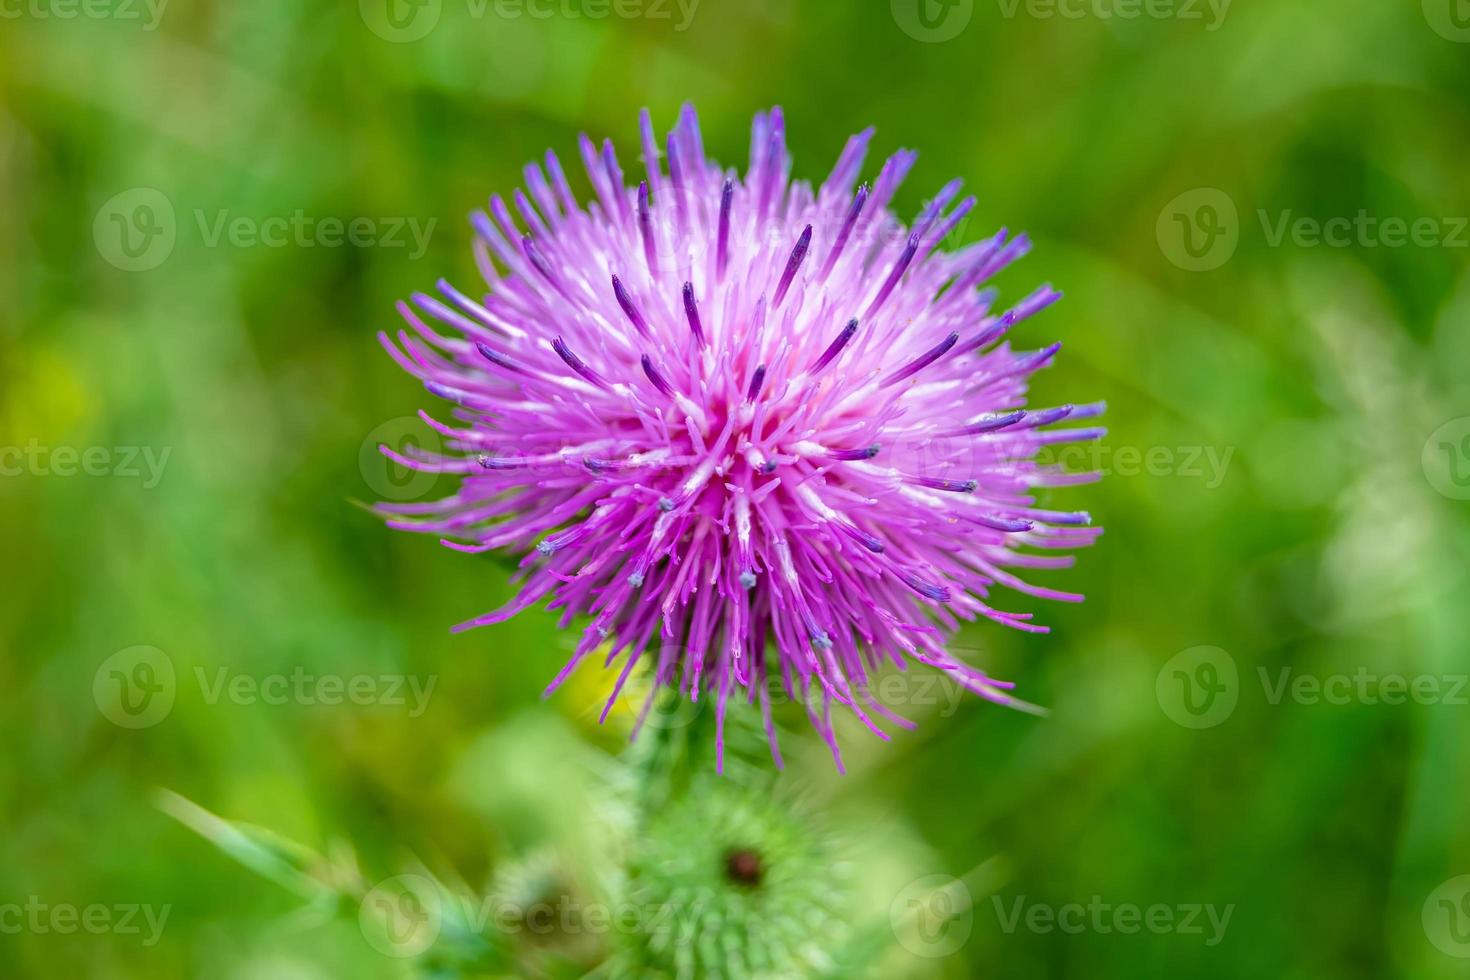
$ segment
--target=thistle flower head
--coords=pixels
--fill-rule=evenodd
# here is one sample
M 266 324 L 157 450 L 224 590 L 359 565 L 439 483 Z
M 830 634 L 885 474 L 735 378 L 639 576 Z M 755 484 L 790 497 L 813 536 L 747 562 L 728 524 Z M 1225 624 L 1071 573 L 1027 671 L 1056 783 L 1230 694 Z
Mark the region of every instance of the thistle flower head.
M 851 138 L 824 183 L 792 182 L 781 109 L 755 116 L 747 172 L 723 169 L 706 157 L 695 113 L 687 105 L 662 143 L 643 114 L 641 155 L 648 175 L 631 187 L 611 142 L 581 141 L 581 156 L 596 199 L 582 206 L 553 153 L 525 169 L 526 187 L 474 216 L 477 256 L 489 293 L 472 297 L 444 283 L 399 308 L 410 329 L 380 339 L 400 364 L 453 407 L 453 423 L 430 421 L 448 439 L 448 453 L 395 457 L 409 466 L 460 475 L 457 492 L 440 502 L 385 506 L 394 526 L 441 535 L 456 550 L 523 554 L 516 600 L 457 628 L 494 624 L 540 602 L 587 622 L 575 653 L 552 687 L 601 646 L 618 673 L 609 707 L 640 661 L 660 684 L 713 700 L 721 722 L 731 697 L 752 701 L 769 718 L 772 687 L 801 702 L 836 754 L 830 708 L 843 705 L 882 738 L 884 720 L 905 724 L 868 695 L 870 679 L 885 664 L 928 663 L 985 699 L 1011 704 L 1010 686 L 953 657 L 945 644 L 962 620 L 982 618 L 1034 633 L 1046 628 L 990 604 L 994 586 L 1067 601 L 1081 597 L 1029 585 L 1011 569 L 1062 567 L 1068 557 L 1027 553 L 1087 545 L 1098 533 L 1085 514 L 1038 509 L 1034 489 L 1088 480 L 1036 460 L 1043 445 L 1098 437 L 1094 428 L 1051 429 L 1054 422 L 1097 415 L 1101 405 L 1025 409 L 1028 378 L 1051 361 L 1060 345 L 1019 352 L 1009 342 L 1016 326 L 1060 298 L 1048 285 L 1003 310 L 984 283 L 1028 250 L 1027 237 L 998 234 L 950 253 L 938 249 L 975 205 L 952 181 L 905 228 L 889 206 L 916 156 L 903 150 L 888 159 L 871 183 L 857 186 L 872 130 Z

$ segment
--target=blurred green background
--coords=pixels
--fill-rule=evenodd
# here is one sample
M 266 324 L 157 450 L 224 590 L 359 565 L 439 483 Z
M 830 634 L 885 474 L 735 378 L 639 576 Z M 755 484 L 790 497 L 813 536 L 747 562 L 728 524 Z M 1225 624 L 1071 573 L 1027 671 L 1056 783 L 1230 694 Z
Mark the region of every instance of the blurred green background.
M 981 199 L 963 237 L 1025 229 L 1038 247 L 999 282 L 1007 301 L 1051 280 L 1068 298 L 1023 328 L 1021 345 L 1066 342 L 1037 402 L 1108 400 L 1101 485 L 1053 492 L 1057 506 L 1089 509 L 1108 532 L 1070 571 L 1044 573 L 1045 584 L 1088 594 L 1080 607 L 1015 599 L 1055 628 L 1049 637 L 973 628 L 958 645 L 1052 714 L 1036 718 L 969 700 L 906 707 L 921 727 L 887 745 L 845 728 L 845 778 L 810 734 L 790 738 L 780 786 L 838 829 L 850 852 L 854 921 L 874 924 L 873 976 L 1447 978 L 1470 972 L 1470 709 L 1466 559 L 1470 551 L 1470 183 L 1470 10 L 1463 1 L 1195 0 L 757 2 L 402 0 L 268 2 L 9 0 L 0 5 L 0 534 L 7 560 L 0 605 L 0 973 L 10 976 L 297 978 L 407 976 L 412 962 L 376 950 L 354 915 L 302 917 L 300 898 L 245 869 L 158 808 L 157 789 L 356 862 L 369 883 L 418 864 L 479 891 L 533 854 L 579 869 L 603 850 L 597 812 L 627 732 L 627 712 L 595 725 L 606 680 L 589 671 L 547 702 L 538 696 L 571 647 L 545 612 L 453 637 L 447 627 L 504 601 L 510 560 L 454 555 L 428 538 L 388 532 L 358 502 L 438 496 L 449 484 L 407 479 L 375 455 L 375 442 L 422 438 L 423 390 L 384 357 L 372 334 L 395 325 L 393 303 L 445 276 L 468 290 L 475 278 L 466 213 L 520 183 L 520 166 L 551 146 L 572 166 L 577 131 L 614 138 L 632 167 L 641 106 L 664 128 L 693 99 L 714 157 L 743 164 L 752 112 L 783 104 L 798 177 L 822 178 L 849 133 L 876 124 L 878 158 L 904 145 L 922 154 L 896 205 L 904 218 L 955 174 Z M 1169 907 L 1174 925 L 1138 928 L 1087 905 Z M 1230 913 L 1225 928 L 1181 921 L 1190 904 Z M 155 689 L 152 701 L 121 704 L 119 676 Z M 957 878 L 937 905 L 911 882 Z M 593 971 L 606 936 L 577 953 Z

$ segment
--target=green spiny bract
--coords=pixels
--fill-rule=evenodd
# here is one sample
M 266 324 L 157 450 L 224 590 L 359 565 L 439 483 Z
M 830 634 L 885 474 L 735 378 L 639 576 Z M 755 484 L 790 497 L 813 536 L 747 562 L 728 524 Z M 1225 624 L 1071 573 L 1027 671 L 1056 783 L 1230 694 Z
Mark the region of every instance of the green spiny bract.
M 762 789 L 742 786 L 727 778 L 708 777 L 695 780 L 680 796 L 651 815 L 634 848 L 627 872 L 627 902 L 640 911 L 636 928 L 623 935 L 624 947 L 616 959 L 615 975 L 633 977 L 794 978 L 828 976 L 833 964 L 827 951 L 844 946 L 850 938 L 849 918 L 843 915 L 842 863 L 831 839 L 808 816 Z

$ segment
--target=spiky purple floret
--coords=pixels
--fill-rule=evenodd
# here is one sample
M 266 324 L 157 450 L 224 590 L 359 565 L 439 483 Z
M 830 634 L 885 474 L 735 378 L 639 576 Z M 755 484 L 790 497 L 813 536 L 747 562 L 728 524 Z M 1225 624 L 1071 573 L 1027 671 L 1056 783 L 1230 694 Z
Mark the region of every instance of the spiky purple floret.
M 983 617 L 1024 631 L 1045 632 L 1027 613 L 1003 612 L 988 604 L 992 586 L 1070 602 L 1082 597 L 1030 585 L 1006 569 L 1064 567 L 1071 559 L 1022 551 L 1086 546 L 1100 533 L 1087 514 L 1037 509 L 1032 489 L 1095 479 L 1036 461 L 1041 446 L 1101 436 L 1100 428 L 1045 429 L 1056 421 L 1098 416 L 1102 403 L 1025 411 L 1028 376 L 1048 364 L 1060 345 L 1013 353 L 1004 336 L 1061 295 L 1046 285 L 1002 314 L 991 311 L 994 291 L 977 287 L 1030 249 L 1026 236 L 997 235 L 950 253 L 936 248 L 975 204 L 952 181 L 906 230 L 887 207 L 915 157 L 902 150 L 853 193 L 872 130 L 851 138 L 826 183 L 791 182 L 781 109 L 754 118 L 750 168 L 743 178 L 706 160 L 693 109 L 686 106 L 667 140 L 667 177 L 647 114 L 642 118 L 647 179 L 628 188 L 611 142 L 580 144 L 596 201 L 579 206 L 554 153 L 526 168 L 528 190 L 513 197 L 529 231 L 520 228 L 500 197 L 472 220 L 489 293 L 477 301 L 440 282 L 447 304 L 422 293 L 400 309 L 411 328 L 380 339 L 398 362 L 454 407 L 460 428 L 433 423 L 450 441 L 446 455 L 392 456 L 405 465 L 462 476 L 456 494 L 431 504 L 383 505 L 396 526 L 441 535 L 457 551 L 521 551 L 524 583 L 515 601 L 456 628 L 498 623 L 539 602 L 591 622 L 552 690 L 591 652 L 608 643 L 608 663 L 622 662 L 609 707 L 641 659 L 657 683 L 714 698 L 721 723 L 732 695 L 759 704 L 769 730 L 772 691 L 799 700 L 836 754 L 830 706 L 842 703 L 881 738 L 877 717 L 905 725 L 869 695 L 869 682 L 884 663 L 923 662 L 991 701 L 1014 705 L 1008 685 L 955 658 L 945 647 L 960 621 Z M 419 318 L 422 311 L 459 336 L 444 336 Z

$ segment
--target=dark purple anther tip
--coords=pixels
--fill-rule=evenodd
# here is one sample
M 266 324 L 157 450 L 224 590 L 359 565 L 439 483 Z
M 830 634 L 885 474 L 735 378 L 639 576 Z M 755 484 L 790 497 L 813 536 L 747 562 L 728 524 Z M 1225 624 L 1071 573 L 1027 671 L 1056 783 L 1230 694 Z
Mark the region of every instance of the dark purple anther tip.
M 883 304 L 895 288 L 915 256 L 919 243 L 919 235 L 915 233 L 909 236 L 905 247 L 879 292 L 864 314 L 865 319 L 871 317 Z
M 942 356 L 952 348 L 958 340 L 958 333 L 952 332 L 939 344 L 909 364 L 897 371 L 882 383 L 881 387 L 886 387 L 904 380 L 912 376 Z
M 867 447 L 852 449 L 835 450 L 829 454 L 832 458 L 844 461 L 862 461 L 874 458 L 880 451 L 880 447 L 877 443 Z
M 766 373 L 766 369 L 764 365 L 760 365 L 754 370 L 746 395 L 746 401 L 753 402 L 759 395 L 762 388 Z
M 839 355 L 858 330 L 859 322 L 855 317 L 847 324 L 814 365 L 811 371 L 816 372 L 820 371 Z
M 614 144 L 610 138 L 606 138 L 603 143 L 601 157 L 609 183 L 615 194 L 620 192 L 623 186 L 623 172 L 617 162 Z
M 657 264 L 656 245 L 652 224 L 648 182 L 645 180 L 640 183 L 638 191 L 638 220 L 643 243 L 646 261 L 650 272 L 656 274 L 658 268 Z
M 947 602 L 952 598 L 948 588 L 923 581 L 905 570 L 899 569 L 898 574 L 899 578 L 910 588 L 928 598 L 941 602 Z
M 424 385 L 427 391 L 436 396 L 450 401 L 459 402 L 461 399 L 461 393 L 448 387 L 432 381 L 425 381 Z
M 1067 405 L 1032 413 L 1027 421 L 1028 427 L 1042 427 L 1064 419 L 1071 415 L 1073 411 L 1073 406 Z
M 617 275 L 612 275 L 611 279 L 615 297 L 620 307 L 637 330 L 646 337 L 649 333 L 646 322 L 621 281 Z
M 885 550 L 885 546 L 882 541 L 872 534 L 865 532 L 854 527 L 849 529 L 849 533 L 866 549 L 875 554 L 882 554 Z
M 921 476 L 911 479 L 916 483 L 927 488 L 946 492 L 971 493 L 979 487 L 976 480 L 955 480 L 933 477 Z
M 793 249 L 778 285 L 775 295 L 773 306 L 779 306 L 784 298 L 809 248 L 813 229 L 809 223 L 804 229 Z
M 1035 524 L 1031 521 L 1019 518 L 1012 518 L 995 515 L 984 515 L 973 518 L 976 522 L 993 529 L 1008 533 L 1018 533 L 1032 530 Z
M 723 278 L 728 259 L 728 243 L 734 191 L 734 182 L 728 179 L 723 184 L 718 223 L 717 246 L 717 271 L 719 276 Z
M 767 460 L 759 465 L 758 470 L 763 474 L 769 475 L 777 470 L 777 464 L 775 461 Z
M 646 375 L 656 388 L 667 397 L 673 397 L 674 391 L 667 381 L 657 369 L 649 355 L 645 354 L 641 356 L 641 364 Z
M 692 282 L 685 282 L 682 289 L 683 303 L 689 325 L 692 332 L 701 346 L 706 346 L 706 339 L 702 327 L 694 294 Z
M 668 513 L 674 510 L 676 506 L 675 502 L 671 499 L 667 497 L 661 497 L 657 502 L 657 508 L 662 512 Z
M 1105 401 L 1101 401 L 1073 407 L 1073 413 L 1070 417 L 1074 419 L 1079 419 L 1095 417 L 1099 416 L 1105 413 L 1107 405 Z
M 571 351 L 562 338 L 558 336 L 552 342 L 553 349 L 569 367 L 586 380 L 600 388 L 607 388 L 608 386 L 605 380 L 583 362 Z
M 556 282 L 552 268 L 535 243 L 534 239 L 528 235 L 524 235 L 521 242 L 523 253 L 534 268 L 551 284 Z
M 916 585 L 917 591 L 929 598 L 942 602 L 948 602 L 950 598 L 950 593 L 946 588 L 928 583 L 918 582 Z
M 966 427 L 961 431 L 967 434 L 979 434 L 998 430 L 1008 427 L 1025 418 L 1027 413 L 1023 410 L 1017 410 L 1012 412 L 995 416 Z
M 523 369 L 509 358 L 483 343 L 476 343 L 477 350 L 484 358 L 502 368 L 513 371 L 523 373 Z
M 869 194 L 868 184 L 863 184 L 858 190 L 825 262 L 820 275 L 823 279 L 828 275 L 842 253 L 850 235 L 862 211 Z
M 1054 356 L 1060 349 L 1062 345 L 1058 342 L 1017 360 L 1017 366 L 1020 374 L 1039 368 Z

